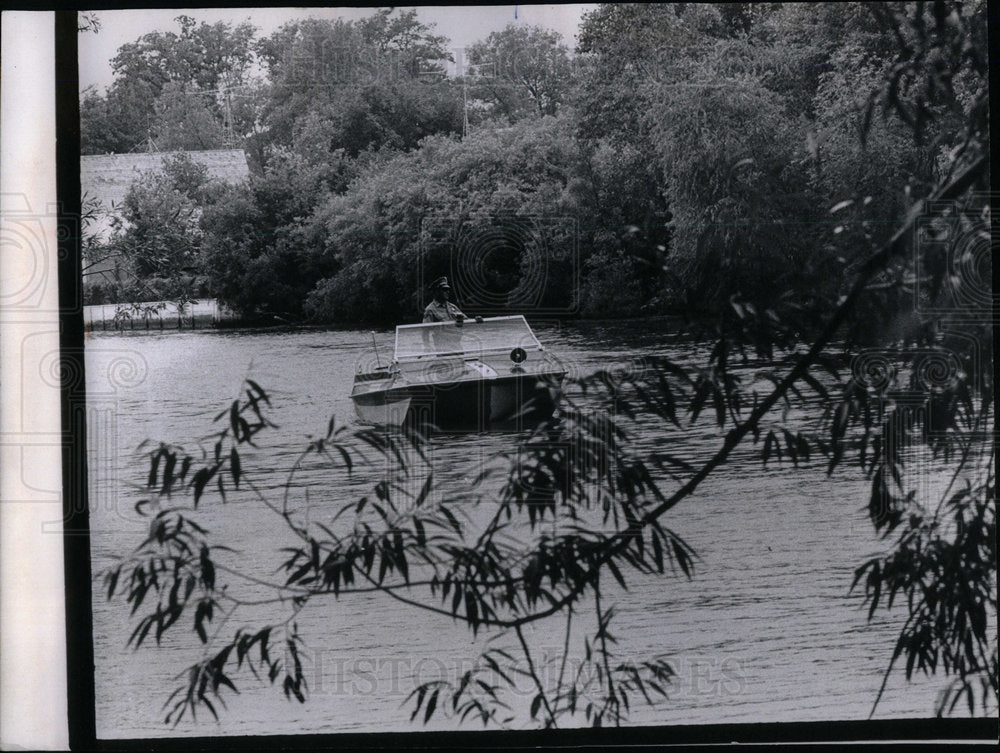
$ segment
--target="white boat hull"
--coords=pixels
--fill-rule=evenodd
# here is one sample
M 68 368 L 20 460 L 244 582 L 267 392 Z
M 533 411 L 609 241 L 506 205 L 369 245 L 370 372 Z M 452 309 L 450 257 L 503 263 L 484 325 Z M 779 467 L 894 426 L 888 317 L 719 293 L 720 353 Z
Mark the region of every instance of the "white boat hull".
M 467 323 L 460 329 L 450 322 L 397 326 L 396 356 L 390 365 L 357 374 L 351 396 L 359 420 L 366 424 L 400 426 L 407 422 L 444 429 L 477 430 L 502 427 L 516 428 L 551 417 L 566 368 L 562 362 L 544 349 L 536 339 L 522 316 L 508 316 Z
M 514 428 L 551 417 L 554 408 L 556 391 L 564 374 L 556 373 L 546 377 L 532 374 L 493 379 L 483 378 L 454 383 L 397 386 L 384 391 L 376 390 L 352 396 L 359 420 L 366 424 L 400 426 L 408 420 L 443 428 L 474 430 L 502 427 Z

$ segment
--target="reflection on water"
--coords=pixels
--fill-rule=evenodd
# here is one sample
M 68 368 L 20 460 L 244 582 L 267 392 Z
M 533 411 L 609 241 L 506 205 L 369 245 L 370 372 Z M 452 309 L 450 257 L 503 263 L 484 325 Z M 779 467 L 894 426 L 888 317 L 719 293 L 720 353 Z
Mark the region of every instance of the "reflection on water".
M 623 660 L 669 655 L 679 673 L 668 699 L 653 709 L 633 704 L 630 724 L 683 724 L 868 718 L 902 615 L 868 624 L 859 599 L 846 596 L 856 565 L 881 549 L 862 508 L 867 484 L 848 470 L 829 480 L 819 464 L 799 473 L 773 464 L 763 470 L 746 448 L 671 513 L 667 524 L 700 554 L 694 578 L 629 576 L 629 591 L 613 594 L 619 610 L 613 628 Z M 278 489 L 310 436 L 324 435 L 331 414 L 340 424 L 354 420 L 349 393 L 358 362 L 373 357 L 369 331 L 244 332 L 95 335 L 87 342 L 92 546 L 95 570 L 138 544 L 146 528 L 134 511 L 135 494 L 128 484 L 143 481 L 146 461 L 134 451 L 144 438 L 182 444 L 190 450 L 212 430 L 211 417 L 236 397 L 246 376 L 270 392 L 276 429 L 259 453 L 244 460 L 265 491 Z M 257 683 L 248 674 L 219 723 L 203 717 L 173 729 L 164 726 L 161 705 L 176 685 L 175 675 L 201 655 L 194 633 L 167 633 L 162 646 L 133 652 L 124 646 L 132 627 L 120 602 L 110 609 L 95 586 L 94 605 L 98 735 L 104 737 L 412 730 L 402 701 L 417 683 L 464 673 L 484 645 L 459 624 L 373 595 L 313 601 L 297 618 L 310 650 L 305 658 L 310 695 L 305 705 L 286 701 L 279 688 Z M 641 356 L 658 354 L 684 361 L 705 357 L 706 349 L 667 330 L 663 323 L 562 326 L 531 323 L 541 341 L 563 359 L 573 376 L 612 366 L 619 370 L 642 369 Z M 250 501 L 237 498 L 227 506 L 205 506 L 200 521 L 236 549 L 251 553 L 261 576 L 274 575 L 287 531 Z M 510 432 L 437 435 L 429 456 L 441 493 L 459 493 L 482 465 L 517 446 Z M 647 420 L 636 427 L 636 448 L 645 454 L 666 452 L 695 462 L 715 451 L 722 435 L 709 419 L 679 431 Z M 318 515 L 352 499 L 373 477 L 338 478 L 308 468 L 296 477 L 297 495 Z M 897 672 L 891 680 L 876 716 L 929 717 L 943 678 L 906 683 Z M 556 656 L 562 642 L 562 620 L 536 624 L 530 633 L 541 658 Z M 393 352 L 393 332 L 375 334 L 381 354 Z M 426 729 L 452 729 L 457 723 L 434 719 Z M 268 619 L 267 608 L 244 619 Z M 534 692 L 525 687 L 522 700 L 525 707 Z

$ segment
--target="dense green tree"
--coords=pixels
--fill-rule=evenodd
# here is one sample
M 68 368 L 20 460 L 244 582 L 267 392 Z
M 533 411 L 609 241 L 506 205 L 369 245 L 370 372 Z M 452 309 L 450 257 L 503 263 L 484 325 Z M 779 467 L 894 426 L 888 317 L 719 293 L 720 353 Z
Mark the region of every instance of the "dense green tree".
M 195 262 L 200 239 L 198 224 L 199 207 L 195 197 L 190 194 L 191 186 L 180 187 L 169 169 L 169 164 L 181 164 L 190 160 L 183 155 L 179 155 L 170 162 L 166 162 L 164 171 L 149 171 L 132 183 L 124 199 L 121 232 L 118 239 L 122 254 L 131 261 L 139 276 L 168 276 Z
M 285 320 L 297 320 L 302 318 L 302 302 L 317 280 L 333 271 L 318 250 L 319 244 L 309 228 L 302 223 L 323 196 L 345 184 L 352 167 L 345 163 L 313 163 L 296 152 L 280 149 L 274 152 L 260 175 L 252 175 L 244 184 L 230 187 L 207 206 L 199 224 L 204 234 L 200 263 L 213 293 L 241 314 L 271 318 L 277 314 Z
M 673 78 L 652 85 L 658 94 L 647 115 L 656 153 L 673 214 L 675 233 L 670 265 L 689 297 L 691 307 L 716 307 L 736 294 L 768 297 L 771 283 L 792 273 L 806 277 L 816 225 L 809 223 L 818 216 L 814 194 L 808 190 L 806 138 L 808 122 L 790 112 L 783 95 L 763 85 L 758 76 L 738 70 L 755 64 L 745 59 L 745 66 L 733 65 L 733 58 L 741 56 L 761 58 L 742 40 L 720 40 L 713 43 L 697 66 L 697 78 L 682 67 Z
M 117 259 L 115 279 L 103 283 L 105 297 L 116 303 L 127 303 L 135 301 L 187 300 L 200 291 L 199 265 L 203 235 L 199 223 L 204 207 L 213 202 L 221 187 L 209 180 L 206 168 L 181 153 L 164 158 L 162 169 L 146 171 L 133 181 L 124 198 L 120 215 L 112 219 L 112 235 L 99 249 L 101 256 Z
M 882 105 L 866 111 L 865 97 L 888 75 L 896 42 L 892 30 L 863 4 L 771 5 L 749 8 L 734 3 L 717 6 L 631 5 L 601 6 L 585 18 L 580 37 L 579 133 L 586 143 L 605 137 L 645 155 L 647 168 L 661 171 L 647 178 L 649 198 L 662 194 L 665 202 L 652 214 L 672 213 L 674 236 L 666 272 L 671 281 L 662 298 L 702 309 L 716 308 L 739 291 L 763 291 L 776 276 L 798 275 L 804 288 L 839 274 L 838 257 L 856 258 L 859 241 L 883 238 L 913 197 L 927 194 L 946 149 L 939 136 L 956 132 L 956 122 L 939 106 L 925 146 L 915 146 L 906 122 L 884 118 Z M 851 199 L 864 213 L 851 209 L 839 250 L 827 255 L 822 207 Z M 972 88 L 965 86 L 962 95 L 942 91 L 941 102 L 961 96 L 973 101 Z M 664 240 L 649 238 L 645 244 L 653 260 Z M 642 229 L 650 224 L 636 218 L 633 224 Z
M 390 321 L 415 318 L 419 312 L 420 274 L 425 281 L 448 272 L 447 259 L 422 256 L 422 251 L 430 246 L 438 249 L 437 240 L 420 235 L 429 227 L 457 235 L 440 246 L 440 254 L 460 254 L 482 240 L 485 230 L 497 224 L 482 217 L 541 220 L 575 216 L 574 200 L 569 187 L 579 162 L 570 119 L 546 118 L 512 129 L 483 129 L 464 141 L 439 136 L 425 139 L 418 150 L 374 162 L 343 195 L 331 197 L 317 212 L 312 222 L 322 225 L 327 234 L 323 252 L 337 259 L 340 269 L 336 276 L 320 282 L 308 305 L 319 317 L 339 319 L 375 319 Z M 495 262 L 518 269 L 533 251 L 523 249 L 520 238 L 539 232 L 534 224 L 531 228 L 509 227 L 507 234 L 515 241 L 509 253 L 516 257 Z M 573 306 L 560 280 L 558 265 L 550 269 L 550 296 L 562 289 L 561 307 Z M 569 257 L 558 263 L 573 264 Z
M 104 96 L 92 90 L 86 92 L 81 102 L 81 150 L 83 154 L 124 153 L 147 150 L 154 128 L 152 104 L 156 95 L 148 86 L 139 83 L 131 85 L 113 85 Z
M 372 154 L 384 149 L 411 149 L 428 134 L 454 132 L 461 127 L 460 100 L 451 84 L 441 79 L 440 66 L 447 57 L 444 41 L 408 11 L 395 15 L 380 11 L 362 23 L 309 19 L 288 23 L 256 45 L 255 51 L 267 69 L 269 82 L 263 94 L 259 131 L 247 143 L 256 170 L 249 187 L 252 204 L 232 193 L 206 214 L 203 224 L 207 233 L 205 263 L 217 294 L 242 313 L 297 318 L 303 316 L 302 301 L 319 279 L 327 277 L 340 266 L 322 250 L 315 233 L 317 226 L 304 222 L 324 195 L 343 191 Z M 228 237 L 238 222 L 245 223 L 235 243 Z
M 111 62 L 114 81 L 105 94 L 89 93 L 81 103 L 82 150 L 84 154 L 142 151 L 160 128 L 171 127 L 161 123 L 162 105 L 158 114 L 156 103 L 169 83 L 184 90 L 206 92 L 205 104 L 210 106 L 214 118 L 221 125 L 223 119 L 220 90 L 242 86 L 248 83 L 254 59 L 253 44 L 256 28 L 247 22 L 236 25 L 220 22 L 215 24 L 197 23 L 188 16 L 177 16 L 180 31 L 153 32 L 121 47 Z M 247 128 L 246 122 L 238 130 Z
M 511 24 L 504 30 L 491 33 L 486 39 L 472 45 L 465 51 L 470 69 L 467 75 L 472 84 L 468 95 L 485 101 L 490 106 L 489 115 L 513 121 L 527 114 L 538 116 L 556 114 L 560 105 L 566 100 L 573 84 L 572 69 L 568 49 L 557 32 L 535 26 L 518 26 Z
M 646 313 L 660 313 L 672 306 L 667 294 L 665 270 L 671 240 L 669 204 L 654 159 L 635 144 L 607 138 L 579 142 L 583 158 L 581 175 L 573 185 L 578 215 L 589 219 L 580 228 L 581 271 L 580 312 L 585 316 L 608 317 Z
M 142 82 L 158 93 L 169 82 L 194 85 L 204 90 L 241 84 L 245 79 L 253 62 L 252 42 L 256 32 L 255 27 L 247 21 L 238 25 L 221 22 L 215 24 L 197 23 L 190 17 L 182 15 L 175 19 L 181 32 L 153 32 L 145 35 L 135 42 L 123 45 L 111 62 L 116 81 Z
M 269 36 L 260 40 L 254 49 L 267 70 L 269 87 L 262 117 L 272 142 L 281 143 L 292 133 L 296 117 L 308 111 L 311 103 L 328 103 L 336 92 L 360 73 L 361 37 L 351 23 L 340 20 L 322 21 L 314 18 L 287 23 Z
M 88 87 L 81 95 L 80 108 L 81 153 L 87 155 L 130 151 L 135 144 L 136 130 L 133 123 L 127 120 L 119 97 L 103 96 L 92 87 Z
M 588 260 L 586 281 L 582 293 L 585 313 L 599 315 L 661 311 L 686 303 L 682 290 L 667 284 L 682 271 L 666 261 L 673 242 L 667 224 L 673 215 L 670 179 L 663 173 L 654 108 L 664 105 L 671 92 L 666 82 L 685 82 L 676 74 L 680 65 L 696 66 L 703 55 L 703 47 L 725 31 L 718 11 L 714 6 L 694 5 L 686 9 L 676 5 L 606 4 L 587 14 L 581 26 L 576 58 L 578 83 L 574 99 L 577 116 L 577 136 L 588 158 L 591 200 L 589 216 L 595 219 L 594 253 Z M 614 294 L 625 283 L 636 294 L 626 302 Z
M 167 83 L 154 104 L 155 126 L 151 135 L 158 151 L 198 150 L 219 149 L 225 145 L 225 135 L 222 124 L 214 112 L 214 100 L 198 90 L 188 90 L 179 84 Z
M 433 33 L 434 24 L 428 25 L 418 20 L 416 9 L 401 10 L 396 16 L 393 9 L 381 8 L 372 15 L 357 22 L 357 27 L 366 44 L 373 48 L 377 56 L 389 56 L 390 69 L 396 75 L 405 78 L 414 78 L 426 75 L 443 75 L 445 61 L 451 61 L 452 57 L 447 48 L 448 38 Z
M 411 10 L 392 18 L 387 10 L 359 23 L 310 19 L 288 23 L 258 44 L 258 52 L 269 71 L 270 88 L 262 119 L 271 143 L 289 145 L 301 119 L 308 118 L 312 129 L 324 124 L 330 152 L 343 149 L 350 157 L 386 146 L 399 149 L 411 149 L 426 135 L 461 130 L 461 94 L 441 75 L 441 66 L 449 57 L 442 37 L 434 35 L 429 27 L 419 22 Z

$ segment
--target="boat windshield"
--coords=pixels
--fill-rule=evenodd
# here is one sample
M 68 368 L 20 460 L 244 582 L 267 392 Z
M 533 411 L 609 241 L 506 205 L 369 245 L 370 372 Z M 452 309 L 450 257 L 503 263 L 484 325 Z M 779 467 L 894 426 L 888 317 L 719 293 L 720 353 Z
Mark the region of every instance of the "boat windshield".
M 529 350 L 536 350 L 542 348 L 522 315 L 486 319 L 480 323 L 468 318 L 460 328 L 453 322 L 432 323 L 412 325 L 401 325 L 396 328 L 395 359 L 400 360 L 425 356 L 468 354 L 474 355 L 485 351 L 508 350 L 519 347 Z

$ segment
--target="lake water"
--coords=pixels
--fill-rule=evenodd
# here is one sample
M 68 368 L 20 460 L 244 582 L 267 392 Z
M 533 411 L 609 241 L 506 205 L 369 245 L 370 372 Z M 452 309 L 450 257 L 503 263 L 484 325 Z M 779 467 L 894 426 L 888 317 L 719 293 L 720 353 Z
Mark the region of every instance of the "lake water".
M 864 511 L 868 485 L 852 466 L 828 479 L 820 462 L 798 471 L 772 463 L 764 469 L 745 448 L 667 516 L 665 522 L 700 554 L 694 578 L 627 576 L 629 591 L 610 592 L 605 600 L 618 606 L 612 628 L 621 660 L 668 655 L 678 673 L 668 699 L 651 708 L 635 700 L 628 723 L 644 725 L 867 719 L 903 618 L 902 611 L 868 622 L 859 597 L 847 595 L 856 565 L 883 549 Z M 259 454 L 244 461 L 264 488 L 276 488 L 310 436 L 324 435 L 330 415 L 350 424 L 354 415 L 348 395 L 357 363 L 373 357 L 370 332 L 311 330 L 92 334 L 87 341 L 92 552 L 95 572 L 142 541 L 148 524 L 132 509 L 149 466 L 136 448 L 145 438 L 196 447 L 195 440 L 212 432 L 211 418 L 238 395 L 244 378 L 251 377 L 271 393 L 275 424 Z M 177 685 L 176 675 L 200 657 L 199 641 L 187 626 L 172 629 L 159 647 L 125 648 L 132 626 L 122 601 L 107 603 L 95 581 L 94 612 L 98 736 L 105 738 L 174 735 L 242 735 L 454 729 L 458 722 L 435 718 L 426 728 L 411 722 L 401 702 L 417 683 L 466 671 L 485 644 L 458 624 L 379 596 L 315 599 L 296 618 L 306 643 L 307 703 L 286 700 L 280 689 L 243 674 L 218 723 L 207 714 L 173 728 L 164 724 L 163 702 Z M 654 353 L 693 363 L 705 349 L 670 332 L 668 323 L 536 326 L 536 335 L 578 375 Z M 236 497 L 229 505 L 206 504 L 199 519 L 228 544 L 244 551 L 264 576 L 278 568 L 285 534 L 272 515 L 249 497 Z M 436 482 L 451 493 L 485 460 L 514 447 L 517 435 L 481 433 L 435 437 L 431 456 Z M 639 451 L 665 448 L 690 460 L 705 460 L 722 440 L 710 416 L 682 431 L 646 421 L 635 440 Z M 929 717 L 946 678 L 919 678 L 910 684 L 895 670 L 875 717 Z M 354 492 L 342 480 L 314 473 L 305 477 L 311 511 L 347 501 Z M 535 624 L 528 632 L 541 660 L 555 655 L 562 643 L 562 619 Z M 382 359 L 392 351 L 392 331 L 376 333 Z M 281 619 L 272 605 L 244 619 Z M 532 727 L 524 712 L 509 726 Z M 464 729 L 482 729 L 470 719 Z M 524 687 L 525 708 L 532 694 Z

